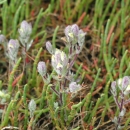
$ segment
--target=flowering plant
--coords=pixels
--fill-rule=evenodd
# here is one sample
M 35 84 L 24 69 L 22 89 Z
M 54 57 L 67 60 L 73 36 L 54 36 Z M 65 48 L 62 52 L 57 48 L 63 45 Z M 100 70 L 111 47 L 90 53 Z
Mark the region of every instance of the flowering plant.
M 120 129 L 121 127 L 121 122 L 124 116 L 126 111 L 125 104 L 126 104 L 130 101 L 128 98 L 128 101 L 126 97 L 130 92 L 130 77 L 128 76 L 124 76 L 123 78 L 116 80 L 118 81 L 113 81 L 111 85 L 111 92 L 113 96 L 115 102 L 119 110 L 119 112 L 118 117 L 114 117 L 113 121 L 116 125 L 116 130 Z
M 56 73 L 52 75 L 53 78 L 59 82 L 60 86 L 59 91 L 56 90 L 55 85 L 51 85 L 51 89 L 58 95 L 60 99 L 60 102 L 62 105 L 63 101 L 63 93 L 65 94 L 69 89 L 70 93 L 75 93 L 79 90 L 81 89 L 81 85 L 77 83 L 74 79 L 74 73 L 72 76 L 71 69 L 73 67 L 74 63 L 77 58 L 77 56 L 80 52 L 82 49 L 85 38 L 86 33 L 81 30 L 79 30 L 79 28 L 75 23 L 74 25 L 70 25 L 66 27 L 64 33 L 65 31 L 66 41 L 66 46 L 69 51 L 69 53 L 66 53 L 63 51 L 53 47 L 51 43 L 52 42 L 47 41 L 46 44 L 46 48 L 51 55 L 52 53 L 51 60 L 51 64 L 53 68 L 53 69 Z M 43 77 L 44 82 L 46 82 L 46 78 L 44 77 L 46 73 L 46 67 L 44 62 L 40 61 L 38 64 L 38 70 L 39 74 Z M 68 83 L 67 79 L 68 81 L 69 79 L 69 84 L 66 83 Z M 49 83 L 48 81 L 47 83 Z

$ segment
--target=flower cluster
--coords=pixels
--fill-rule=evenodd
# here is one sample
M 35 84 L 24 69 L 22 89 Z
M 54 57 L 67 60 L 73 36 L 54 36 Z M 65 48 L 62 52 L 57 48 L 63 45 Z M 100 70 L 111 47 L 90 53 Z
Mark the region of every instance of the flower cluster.
M 85 37 L 86 33 L 84 32 L 82 31 L 84 30 L 79 29 L 79 27 L 75 24 L 71 26 L 72 25 L 70 25 L 66 27 L 64 33 L 65 31 L 65 33 L 67 44 L 69 48 L 71 55 L 73 55 L 76 51 L 76 54 L 79 54 L 81 51 L 82 50 L 85 39 Z
M 46 43 L 46 47 L 49 53 L 52 54 L 51 61 L 52 66 L 57 73 L 57 74 L 61 76 L 65 76 L 67 72 L 68 64 L 68 60 L 69 62 L 68 56 L 62 51 L 56 48 L 53 48 L 53 47 L 49 41 L 47 42 Z
M 52 54 L 51 62 L 54 69 L 57 73 L 59 75 L 65 76 L 67 72 L 68 58 L 66 54 L 62 51 L 58 49 L 57 48 L 55 52 L 53 56 Z
M 119 88 L 121 92 L 121 94 L 122 94 L 126 95 L 130 93 L 130 77 L 126 76 L 125 76 L 121 79 L 116 80 L 118 81 L 113 81 L 111 85 L 111 91 L 114 97 L 118 96 L 117 95 L 117 89 Z
M 86 33 L 81 30 L 75 23 L 74 25 L 70 26 L 72 25 L 67 26 L 64 31 L 65 32 L 66 40 L 67 44 L 66 45 L 67 50 L 69 50 L 68 54 L 63 51 L 53 47 L 51 43 L 52 42 L 47 41 L 46 44 L 46 48 L 51 55 L 51 64 L 53 68 L 53 70 L 57 73 L 51 76 L 56 80 L 57 80 L 62 83 L 61 84 L 60 89 L 65 89 L 66 85 L 66 80 L 69 80 L 70 83 L 68 85 L 69 90 L 71 93 L 75 93 L 79 90 L 81 89 L 81 85 L 76 83 L 76 82 L 74 78 L 75 75 L 70 72 L 70 71 L 72 67 L 73 66 L 78 54 L 79 54 L 82 49 L 85 39 L 85 37 Z M 45 63 L 40 61 L 38 64 L 38 71 L 39 73 L 42 77 L 45 82 L 46 71 L 46 67 Z M 61 92 L 62 94 L 63 90 L 59 90 L 61 91 L 59 92 L 57 92 L 54 87 L 51 88 L 59 95 L 62 95 L 59 93 Z M 62 98 L 61 101 L 62 103 Z M 62 86 L 63 85 L 65 86 Z
M 113 121 L 116 125 L 116 127 L 117 129 L 121 127 L 120 125 L 121 121 L 124 116 L 126 111 L 125 106 L 125 104 L 129 103 L 129 98 L 128 101 L 126 97 L 130 92 L 130 77 L 128 76 L 124 76 L 123 78 L 116 81 L 113 81 L 111 85 L 111 92 L 114 98 L 116 104 L 119 109 L 119 113 L 118 117 L 114 117 Z

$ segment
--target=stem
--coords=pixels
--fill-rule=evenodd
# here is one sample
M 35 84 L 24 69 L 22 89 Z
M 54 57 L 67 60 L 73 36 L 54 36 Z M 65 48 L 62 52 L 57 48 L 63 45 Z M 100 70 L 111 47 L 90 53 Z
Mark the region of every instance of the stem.
M 26 45 L 24 48 L 24 52 L 25 54 L 23 54 L 24 56 L 24 61 L 23 68 L 23 72 L 25 79 L 26 80 L 27 78 L 26 70 L 26 52 L 27 54 L 26 49 Z M 26 81 L 24 83 L 26 84 Z
M 119 107 L 120 113 L 121 113 L 123 109 L 124 103 L 124 94 L 125 93 L 121 92 L 121 96 L 122 98 L 120 108 Z M 116 126 L 115 130 L 118 130 L 118 126 L 120 126 L 121 120 L 121 116 L 119 114 L 117 122 L 117 126 Z
M 52 85 L 51 88 L 59 98 L 60 94 L 59 93 Z

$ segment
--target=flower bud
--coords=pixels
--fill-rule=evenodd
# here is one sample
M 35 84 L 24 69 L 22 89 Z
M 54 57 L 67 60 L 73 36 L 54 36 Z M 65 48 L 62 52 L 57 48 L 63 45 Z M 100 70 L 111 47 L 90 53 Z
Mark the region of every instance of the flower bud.
M 45 62 L 40 61 L 38 64 L 38 67 L 37 68 L 39 73 L 42 77 L 46 75 L 46 70 L 47 72 Z
M 74 93 L 81 89 L 81 85 L 76 83 L 77 82 L 71 82 L 69 85 L 69 89 L 71 93 Z
M 29 101 L 29 106 L 28 107 L 30 111 L 35 111 L 36 109 L 36 104 L 34 100 L 32 98 L 30 102 Z
M 8 55 L 11 60 L 16 60 L 19 47 L 19 43 L 18 40 L 15 40 L 11 39 L 8 44 Z
M 111 91 L 114 97 L 115 96 L 117 95 L 117 91 L 116 84 L 117 86 L 116 81 L 113 81 L 111 84 Z
M 28 108 L 30 112 L 30 116 L 32 119 L 35 109 L 36 111 L 36 104 L 34 100 L 32 98 L 31 101 L 29 103 Z
M 55 109 L 59 107 L 58 104 L 58 102 L 54 102 L 54 107 Z
M 51 42 L 47 41 L 46 44 L 46 48 L 50 54 L 54 54 L 54 48 L 52 46 Z
M 22 21 L 19 31 L 20 36 L 25 39 L 28 37 L 30 37 L 30 36 L 32 32 L 32 28 L 31 24 L 24 20 L 25 21 Z

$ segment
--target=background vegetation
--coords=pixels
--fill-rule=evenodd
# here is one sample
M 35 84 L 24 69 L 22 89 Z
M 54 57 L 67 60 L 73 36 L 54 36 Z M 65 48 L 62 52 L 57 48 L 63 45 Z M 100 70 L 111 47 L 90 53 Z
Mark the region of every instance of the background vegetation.
M 18 55 L 19 59 L 10 73 L 9 70 L 9 60 L 4 54 L 4 49 L 3 45 L 0 45 L 0 123 L 0 129 L 4 128 L 11 129 L 29 130 L 33 129 L 38 130 L 50 130 L 54 129 L 75 130 L 100 130 L 115 129 L 115 125 L 112 121 L 112 119 L 119 114 L 119 110 L 115 103 L 112 95 L 110 91 L 110 84 L 112 81 L 127 75 L 130 75 L 130 10 L 130 0 L 10 0 L 0 0 L 0 26 L 1 34 L 4 34 L 8 40 L 18 38 L 18 29 L 22 21 L 25 20 L 32 24 L 33 29 L 32 32 L 31 39 L 34 39 L 33 43 L 26 56 L 26 60 L 27 68 L 25 73 L 22 70 L 24 62 L 22 55 L 22 47 L 19 51 Z M 53 73 L 50 65 L 51 55 L 46 51 L 45 44 L 48 40 L 59 49 L 63 49 L 65 46 L 63 39 L 64 35 L 64 29 L 67 25 L 71 25 L 75 23 L 87 33 L 85 40 L 85 44 L 72 69 L 73 72 L 76 76 L 76 78 L 80 77 L 80 82 L 82 85 L 82 89 L 72 98 L 72 94 L 68 93 L 65 98 L 66 102 L 64 106 L 60 106 L 55 109 L 54 104 L 58 99 L 55 92 L 51 91 L 49 86 L 48 86 L 43 82 L 41 77 L 37 72 L 37 65 L 40 60 L 47 62 L 48 73 Z M 123 129 L 126 130 L 130 128 L 129 124 L 130 120 L 129 104 L 125 104 L 126 112 L 122 122 Z M 32 98 L 36 103 L 36 109 L 33 116 L 30 119 L 30 112 L 28 108 L 28 105 Z M 66 122 L 65 118 L 66 114 L 69 118 Z M 65 109 L 69 113 L 65 114 Z

